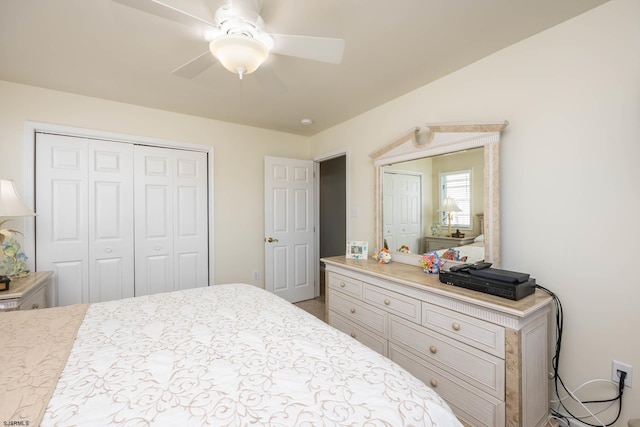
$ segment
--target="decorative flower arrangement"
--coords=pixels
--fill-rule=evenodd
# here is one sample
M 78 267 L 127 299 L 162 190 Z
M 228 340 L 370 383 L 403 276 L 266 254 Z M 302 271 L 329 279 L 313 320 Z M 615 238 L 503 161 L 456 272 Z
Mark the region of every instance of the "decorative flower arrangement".
M 420 264 L 423 269 L 425 273 L 435 274 L 439 273 L 440 267 L 445 264 L 440 258 L 436 252 L 431 251 L 426 253 L 421 257 Z
M 460 260 L 460 251 L 454 248 L 449 248 L 442 254 L 442 258 L 445 259 L 449 260 L 458 261 Z
M 383 264 L 387 264 L 391 262 L 391 256 L 388 249 L 387 248 L 383 248 L 374 253 L 374 259 L 376 259 L 379 263 Z

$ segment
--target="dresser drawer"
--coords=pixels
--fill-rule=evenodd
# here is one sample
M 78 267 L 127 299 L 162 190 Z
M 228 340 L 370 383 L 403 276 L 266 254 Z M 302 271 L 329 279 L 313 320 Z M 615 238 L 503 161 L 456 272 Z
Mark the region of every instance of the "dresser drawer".
M 489 353 L 504 359 L 505 355 L 505 331 L 504 327 L 482 320 L 427 303 L 422 302 L 422 324 L 426 327 Z
M 370 332 L 364 328 L 332 311 L 329 311 L 329 324 L 339 330 L 349 335 L 366 346 L 376 351 L 382 355 L 387 357 L 387 340 Z
M 331 303 L 330 310 L 369 329 L 373 332 L 386 339 L 386 313 L 382 310 L 371 307 L 361 301 L 349 297 L 345 295 L 338 295 L 334 294 L 331 299 Z
M 357 299 L 362 299 L 362 282 L 336 273 L 329 273 L 329 278 L 328 285 L 330 289 L 338 291 L 352 296 Z
M 33 294 L 26 299 L 20 303 L 19 310 L 26 310 L 39 309 L 46 308 L 46 298 L 45 287 L 42 287 Z
M 421 302 L 417 299 L 365 283 L 363 286 L 363 300 L 368 303 L 381 308 L 388 312 L 395 314 L 401 317 L 420 324 L 421 318 Z
M 504 360 L 437 333 L 394 316 L 389 316 L 389 340 L 411 350 L 425 360 L 456 376 L 475 387 L 499 399 L 504 401 L 505 385 L 505 364 Z
M 423 382 L 431 387 L 446 400 L 458 418 L 466 423 L 475 427 L 505 427 L 505 403 L 498 399 L 471 387 L 463 381 L 448 373 L 426 362 L 418 357 L 390 342 L 389 347 L 389 358 L 404 368 Z

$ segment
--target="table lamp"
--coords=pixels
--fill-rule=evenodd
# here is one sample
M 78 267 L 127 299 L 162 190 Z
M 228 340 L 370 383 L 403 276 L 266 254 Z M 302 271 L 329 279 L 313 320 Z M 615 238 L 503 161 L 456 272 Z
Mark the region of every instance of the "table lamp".
M 444 199 L 442 204 L 438 212 L 443 212 L 447 214 L 448 222 L 448 235 L 450 238 L 451 234 L 452 212 L 459 212 L 463 211 L 458 206 L 454 198 L 448 197 Z
M 14 234 L 22 234 L 17 231 L 9 229 L 0 229 L 0 251 L 6 258 L 2 263 L 7 271 L 3 274 L 10 276 L 18 275 L 24 271 L 26 262 L 26 257 L 20 250 L 20 245 L 15 239 Z M 36 215 L 33 211 L 26 207 L 20 198 L 12 180 L 4 180 L 0 179 L 0 227 L 10 220 L 2 220 L 1 218 L 23 217 Z

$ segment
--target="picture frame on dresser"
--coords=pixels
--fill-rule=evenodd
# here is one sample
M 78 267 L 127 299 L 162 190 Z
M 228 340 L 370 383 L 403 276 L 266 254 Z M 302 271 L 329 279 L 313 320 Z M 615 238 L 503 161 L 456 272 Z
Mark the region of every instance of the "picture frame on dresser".
M 368 259 L 368 241 L 347 241 L 346 248 L 346 258 L 351 259 Z
M 0 291 L 5 291 L 9 290 L 10 280 L 8 276 L 0 276 Z

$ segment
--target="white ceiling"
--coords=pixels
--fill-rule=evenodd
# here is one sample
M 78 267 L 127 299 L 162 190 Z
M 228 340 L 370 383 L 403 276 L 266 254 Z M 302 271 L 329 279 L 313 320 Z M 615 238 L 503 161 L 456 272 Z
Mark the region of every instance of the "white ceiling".
M 173 75 L 171 71 L 208 49 L 200 31 L 108 0 L 0 0 L 0 79 L 117 101 L 302 135 L 312 135 L 413 90 L 490 54 L 606 2 L 599 0 L 265 0 L 261 14 L 270 33 L 345 38 L 346 46 L 342 64 L 334 65 L 272 54 L 262 68 L 242 81 L 217 64 L 191 80 Z M 224 0 L 168 0 L 184 8 L 206 8 L 203 13 L 217 9 Z M 285 89 L 281 93 L 260 85 L 258 77 L 262 70 L 265 77 L 275 74 Z M 310 117 L 315 123 L 306 127 L 299 122 Z

